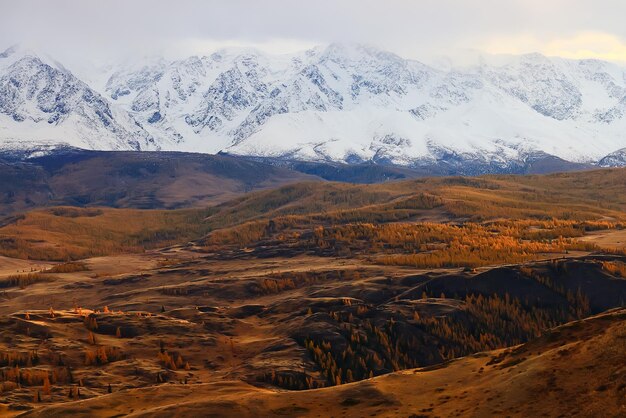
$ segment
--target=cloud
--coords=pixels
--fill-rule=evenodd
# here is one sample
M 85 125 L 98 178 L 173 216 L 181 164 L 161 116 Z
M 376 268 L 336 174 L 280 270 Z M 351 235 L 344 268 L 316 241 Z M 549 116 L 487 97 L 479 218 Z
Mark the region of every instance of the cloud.
M 547 54 L 579 59 L 584 58 L 594 58 L 624 62 L 626 62 L 626 43 L 620 38 L 611 34 L 599 32 L 582 32 L 572 37 L 564 39 L 556 39 L 548 43 L 542 50 Z
M 285 54 L 310 49 L 318 45 L 316 42 L 296 39 L 267 39 L 262 41 L 229 39 L 216 40 L 212 39 L 194 38 L 182 39 L 173 43 L 169 49 L 178 51 L 179 54 L 185 56 L 202 54 L 208 51 L 215 51 L 224 48 L 239 48 L 243 49 L 250 48 L 273 54 Z
M 538 52 L 550 56 L 557 56 L 574 59 L 585 59 L 592 58 L 626 63 L 626 43 L 619 37 L 608 33 L 592 31 L 583 31 L 567 37 L 556 37 L 552 39 L 542 39 L 528 33 L 519 35 L 495 37 L 484 42 L 478 49 L 492 54 L 520 54 L 532 52 Z
M 55 56 L 79 59 L 141 53 L 204 54 L 224 46 L 257 47 L 277 54 L 335 41 L 360 42 L 381 47 L 408 57 L 419 58 L 427 54 L 447 55 L 458 49 L 472 48 L 492 52 L 511 53 L 535 51 L 571 57 L 595 57 L 622 61 L 624 54 L 623 47 L 626 31 L 623 18 L 626 14 L 626 3 L 620 0 L 320 0 L 310 2 L 291 0 L 179 0 L 175 1 L 143 0 L 0 0 L 0 43 L 27 43 L 41 46 Z

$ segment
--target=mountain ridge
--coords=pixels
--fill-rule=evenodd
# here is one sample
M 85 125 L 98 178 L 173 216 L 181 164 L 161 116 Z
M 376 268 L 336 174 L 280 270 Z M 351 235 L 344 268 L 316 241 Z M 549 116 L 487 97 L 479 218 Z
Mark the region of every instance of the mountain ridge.
M 572 163 L 617 166 L 625 165 L 626 136 L 621 134 L 626 126 L 626 69 L 600 60 L 570 60 L 534 54 L 509 57 L 493 62 L 484 59 L 475 65 L 442 69 L 364 45 L 333 44 L 294 54 L 275 56 L 252 50 L 222 50 L 209 55 L 176 60 L 158 59 L 126 65 L 111 65 L 108 72 L 79 77 L 52 59 L 40 58 L 39 54 L 11 47 L 0 55 L 0 146 L 5 149 L 25 148 L 62 143 L 87 149 L 192 151 L 213 154 L 220 152 L 249 157 L 353 164 L 366 162 L 420 168 L 444 165 L 477 167 L 469 172 L 509 172 L 542 154 Z M 104 80 L 89 86 L 83 79 Z

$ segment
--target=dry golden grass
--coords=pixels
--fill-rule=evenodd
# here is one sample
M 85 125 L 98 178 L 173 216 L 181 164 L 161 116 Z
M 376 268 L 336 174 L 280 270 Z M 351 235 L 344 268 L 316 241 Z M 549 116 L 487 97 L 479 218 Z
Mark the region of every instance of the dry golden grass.
M 581 239 L 587 242 L 592 243 L 601 248 L 611 251 L 621 250 L 626 249 L 626 229 L 618 229 L 613 231 L 597 231 L 591 232 Z
M 165 211 L 161 210 L 101 209 L 56 208 L 32 211 L 26 214 L 23 218 L 0 229 L 0 254 L 11 257 L 61 261 L 113 254 L 142 252 L 148 249 L 174 244 L 202 236 L 206 231 L 203 220 L 207 214 L 207 210 L 187 210 Z
M 36 283 L 49 282 L 54 280 L 53 276 L 46 275 L 36 272 L 30 272 L 32 273 L 19 274 L 11 275 L 5 278 L 0 279 L 0 289 L 14 287 L 18 287 L 23 288 L 31 285 Z
M 439 299 L 443 290 L 436 287 L 419 301 L 423 289 L 414 289 L 424 271 L 404 267 L 371 265 L 359 259 L 302 256 L 290 258 L 217 260 L 176 249 L 145 254 L 114 256 L 85 260 L 89 270 L 58 274 L 56 281 L 9 291 L 11 297 L 0 305 L 0 370 L 7 361 L 3 396 L 10 405 L 34 407 L 37 415 L 112 416 L 134 412 L 159 416 L 161 405 L 169 415 L 196 416 L 209 408 L 220 417 L 241 410 L 243 415 L 270 416 L 286 412 L 294 401 L 303 415 L 339 415 L 356 416 L 366 410 L 368 415 L 385 415 L 390 406 L 384 401 L 397 391 L 403 417 L 420 412 L 422 400 L 443 395 L 433 390 L 461 379 L 459 395 L 481 377 L 474 371 L 484 366 L 492 358 L 477 358 L 471 367 L 454 368 L 454 380 L 450 373 L 418 375 L 434 386 L 409 394 L 396 387 L 380 386 L 383 396 L 374 391 L 365 396 L 343 391 L 356 386 L 360 392 L 371 385 L 402 379 L 403 374 L 344 385 L 330 391 L 293 393 L 271 387 L 272 383 L 284 389 L 314 388 L 331 385 L 319 371 L 334 369 L 335 383 L 346 383 L 382 373 L 439 362 L 417 354 L 428 348 L 436 351 L 440 340 L 443 360 L 476 351 L 526 341 L 548 326 L 570 319 L 558 317 L 563 308 L 551 305 L 561 299 L 560 294 L 540 295 L 553 311 L 522 308 L 521 304 L 531 293 L 494 297 L 462 296 L 446 290 L 446 299 Z M 440 275 L 459 276 L 471 282 L 484 283 L 477 273 L 441 270 L 432 273 L 431 287 Z M 501 271 L 499 281 L 508 293 L 516 289 L 510 274 Z M 24 382 L 21 388 L 11 386 L 16 361 Z M 66 381 L 62 364 L 70 365 L 74 382 Z M 574 273 L 585 263 L 575 263 L 576 268 L 560 269 L 558 274 Z M 50 394 L 44 393 L 44 370 L 51 382 Z M 592 263 L 603 282 L 614 281 L 601 273 L 599 263 Z M 28 353 L 37 349 L 37 364 L 29 364 Z M 533 292 L 549 285 L 534 279 Z M 294 332 L 310 337 L 305 348 Z M 345 332 L 349 345 L 336 343 Z M 323 356 L 306 354 L 321 347 Z M 369 364 L 366 370 L 355 366 L 363 360 Z M 225 393 L 228 407 L 217 403 Z M 423 380 L 403 382 L 413 388 Z M 341 351 L 329 353 L 330 342 Z M 454 312 L 461 320 L 445 319 Z M 446 415 L 449 411 L 437 408 L 437 415 Z M 453 406 L 466 408 L 458 398 Z M 263 385 L 264 390 L 240 381 Z M 482 389 L 489 380 L 478 380 Z M 319 409 L 318 404 L 329 405 L 327 410 Z M 157 403 L 146 400 L 155 394 Z M 181 406 L 182 397 L 191 404 Z M 35 401 L 39 391 L 43 401 Z M 567 223 L 554 223 L 560 229 Z
M 626 206 L 624 169 L 541 176 L 486 176 L 478 178 L 431 178 L 371 185 L 354 185 L 334 183 L 302 183 L 250 194 L 205 210 L 157 210 L 56 208 L 31 212 L 0 229 L 0 255 L 43 260 L 72 260 L 101 255 L 137 252 L 199 238 L 211 230 L 224 229 L 220 242 L 230 241 L 242 245 L 251 240 L 246 234 L 260 239 L 269 221 L 313 226 L 366 222 L 383 223 L 426 220 L 469 220 L 477 222 L 491 219 L 596 221 L 601 220 L 626 221 L 622 208 Z M 226 229 L 240 224 L 244 229 Z
M 65 263 L 57 264 L 43 271 L 43 273 L 72 273 L 76 272 L 87 271 L 88 267 L 84 263 L 76 262 L 67 262 Z
M 594 243 L 579 243 L 591 233 L 610 234 L 624 227 L 622 170 L 538 177 L 497 176 L 416 180 L 378 185 L 301 184 L 250 195 L 206 210 L 165 211 L 62 208 L 35 211 L 0 229 L 0 252 L 14 256 L 61 260 L 119 254 L 39 267 L 32 277 L 7 277 L 10 287 L 1 290 L 0 365 L 3 396 L 13 407 L 35 407 L 32 416 L 143 416 L 200 416 L 209 411 L 217 416 L 396 416 L 426 415 L 525 416 L 569 414 L 578 410 L 589 416 L 609 398 L 608 414 L 620 414 L 624 390 L 617 367 L 623 364 L 623 315 L 581 323 L 515 349 L 472 356 L 436 366 L 444 360 L 527 341 L 555 325 L 623 304 L 623 257 L 602 255 L 500 268 L 457 269 L 449 267 L 510 263 L 544 257 L 564 257 L 571 250 L 598 250 Z M 5 276 L 37 264 L 24 261 L 4 270 Z M 131 255 L 201 237 L 201 242 Z M 336 384 L 340 387 L 300 392 L 277 390 L 315 388 Z M 432 370 L 392 371 L 433 364 Z M 0 415 L 18 413 L 0 406 Z M 534 402 L 540 394 L 550 401 Z
M 246 221 L 296 215 L 306 215 L 321 222 L 355 222 L 390 221 L 444 212 L 448 219 L 463 219 L 481 220 L 501 218 L 512 219 L 533 219 L 594 220 L 612 218 L 626 221 L 626 215 L 623 210 L 626 205 L 626 169 L 606 169 L 594 171 L 536 176 L 501 176 L 429 178 L 369 185 L 355 185 L 336 183 L 302 183 L 262 192 L 253 193 L 215 207 L 216 212 L 207 219 L 213 228 L 237 225 Z
M 625 361 L 626 313 L 622 310 L 556 328 L 537 340 L 515 348 L 483 353 L 453 361 L 437 367 L 402 371 L 337 387 L 303 391 L 278 391 L 260 388 L 227 379 L 217 382 L 191 385 L 175 384 L 118 391 L 106 397 L 99 397 L 76 403 L 47 406 L 25 414 L 26 418 L 69 415 L 77 417 L 112 417 L 126 414 L 130 409 L 136 417 L 198 417 L 210 411 L 212 416 L 221 417 L 297 416 L 302 417 L 336 416 L 355 417 L 371 416 L 390 417 L 467 416 L 506 416 L 517 417 L 542 416 L 617 417 L 626 414 L 624 395 L 626 380 L 622 369 Z

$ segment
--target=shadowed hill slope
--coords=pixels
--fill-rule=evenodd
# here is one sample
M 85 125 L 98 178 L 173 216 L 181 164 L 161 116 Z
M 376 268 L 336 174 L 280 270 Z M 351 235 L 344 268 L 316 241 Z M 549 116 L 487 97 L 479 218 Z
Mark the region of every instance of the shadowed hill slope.
M 23 160 L 0 160 L 0 213 L 5 215 L 38 207 L 59 205 L 124 207 L 146 209 L 166 209 L 206 206 L 229 200 L 238 195 L 255 190 L 274 187 L 298 181 L 315 180 L 319 178 L 283 168 L 227 156 L 186 153 L 151 152 L 101 152 L 69 149 L 45 156 Z

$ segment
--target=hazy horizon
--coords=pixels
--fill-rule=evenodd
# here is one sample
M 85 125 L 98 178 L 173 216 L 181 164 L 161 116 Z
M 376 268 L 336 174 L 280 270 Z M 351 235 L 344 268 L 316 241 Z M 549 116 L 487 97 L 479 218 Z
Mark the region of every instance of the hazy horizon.
M 186 0 L 179 2 L 173 7 L 166 2 L 154 3 L 143 0 L 124 2 L 117 0 L 104 3 L 91 1 L 75 2 L 69 0 L 12 2 L 1 0 L 0 35 L 3 49 L 17 43 L 41 48 L 62 61 L 88 60 L 101 62 L 130 55 L 165 55 L 173 58 L 204 54 L 223 48 L 237 47 L 252 48 L 275 54 L 290 53 L 335 42 L 365 44 L 393 52 L 403 57 L 425 61 L 442 56 L 461 61 L 466 54 L 520 54 L 536 52 L 549 56 L 568 58 L 595 58 L 621 63 L 626 63 L 626 29 L 620 19 L 626 12 L 626 5 L 618 1 L 606 0 L 599 2 L 558 0 L 549 2 L 515 0 L 511 1 L 413 1 L 393 0 L 384 2 L 347 0 L 336 2 L 321 0 L 312 7 L 304 7 L 296 2 L 273 0 L 261 3 L 239 0 L 229 2 Z

